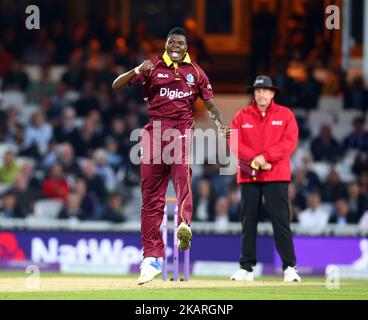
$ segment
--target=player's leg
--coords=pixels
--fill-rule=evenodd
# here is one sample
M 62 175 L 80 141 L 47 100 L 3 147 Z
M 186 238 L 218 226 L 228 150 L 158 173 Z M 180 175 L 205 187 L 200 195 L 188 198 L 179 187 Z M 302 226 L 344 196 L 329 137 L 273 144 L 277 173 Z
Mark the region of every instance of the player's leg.
M 189 249 L 191 244 L 192 234 L 190 227 L 190 223 L 192 218 L 193 206 L 192 193 L 191 188 L 192 172 L 190 167 L 192 140 L 192 123 L 188 122 L 176 127 L 180 132 L 180 136 L 176 137 L 176 146 L 175 151 L 180 153 L 174 155 L 174 162 L 171 166 L 171 176 L 177 197 L 178 205 L 178 220 L 179 226 L 177 231 L 178 243 L 179 250 L 184 250 Z
M 165 204 L 165 199 L 169 178 L 169 167 L 164 164 L 141 164 L 142 191 L 141 231 L 142 244 L 144 259 L 141 268 L 141 274 L 137 283 L 142 284 L 150 281 L 162 271 L 156 259 L 164 256 L 164 245 L 160 229 L 163 217 L 163 212 Z
M 171 164 L 171 176 L 177 197 L 178 205 L 178 222 L 179 226 L 177 232 L 177 234 L 179 241 L 178 245 L 180 250 L 184 250 L 189 249 L 191 244 L 192 234 L 190 227 L 190 223 L 192 218 L 193 204 L 192 198 L 191 183 L 191 179 L 192 175 L 191 170 L 188 164 Z
M 240 269 L 230 278 L 233 280 L 239 280 L 252 281 L 254 277 L 253 269 L 257 262 L 256 257 L 256 246 L 257 232 L 258 214 L 261 204 L 261 188 L 259 184 L 253 183 L 248 184 L 241 184 L 241 207 L 240 211 L 242 228 L 242 233 L 241 237 L 242 243 L 242 250 L 240 260 Z
M 288 197 L 288 182 L 275 182 L 273 183 L 265 183 L 263 187 L 263 191 L 265 198 L 265 206 L 271 220 L 273 228 L 275 242 L 277 250 L 283 263 L 283 268 L 285 275 L 285 281 L 300 281 L 300 278 L 296 271 L 296 259 L 294 249 L 292 232 L 290 226 L 290 211 Z
M 160 231 L 160 227 L 162 222 L 165 203 L 165 199 L 169 178 L 169 167 L 163 164 L 149 165 L 141 164 L 142 186 L 142 202 L 141 221 L 142 243 L 144 253 L 144 257 L 164 257 L 164 245 Z

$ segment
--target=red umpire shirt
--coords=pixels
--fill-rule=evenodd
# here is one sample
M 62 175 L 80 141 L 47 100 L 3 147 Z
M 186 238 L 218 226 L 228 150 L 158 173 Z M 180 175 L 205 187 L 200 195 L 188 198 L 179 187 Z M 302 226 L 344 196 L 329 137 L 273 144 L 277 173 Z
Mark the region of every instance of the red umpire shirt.
M 164 245 L 160 232 L 160 226 L 162 222 L 166 191 L 171 177 L 177 197 L 179 217 L 179 225 L 183 220 L 189 225 L 192 217 L 191 171 L 189 163 L 190 157 L 190 149 L 185 148 L 191 143 L 191 131 L 194 125 L 194 111 L 193 106 L 198 96 L 205 101 L 213 98 L 213 92 L 207 76 L 197 64 L 191 61 L 190 57 L 187 53 L 181 64 L 174 63 L 165 51 L 164 56 L 151 59 L 154 67 L 148 76 L 141 74 L 134 77 L 129 83 L 134 84 L 141 84 L 144 89 L 145 100 L 148 104 L 148 113 L 151 121 L 144 128 L 147 134 L 142 136 L 141 145 L 144 160 L 141 165 L 142 197 L 141 227 L 143 252 L 145 257 L 164 257 Z M 180 163 L 169 164 L 163 160 L 164 156 L 163 150 L 170 144 L 175 141 L 182 143 L 182 151 L 179 157 Z M 168 129 L 176 129 L 180 135 L 168 141 L 161 141 L 164 133 Z M 152 151 L 159 143 L 161 153 L 157 156 Z M 157 135 L 153 133 L 158 122 L 162 131 Z
M 259 155 L 264 155 L 266 161 L 272 165 L 272 170 L 268 171 L 261 171 L 257 177 L 256 182 L 290 182 L 291 178 L 290 161 L 290 157 L 297 146 L 299 129 L 294 114 L 290 109 L 277 104 L 272 100 L 271 104 L 267 110 L 264 117 L 257 106 L 256 102 L 238 112 L 235 116 L 232 122 L 232 129 L 236 129 L 238 133 L 238 141 L 235 141 L 236 134 L 230 138 L 230 147 L 234 154 L 238 155 L 238 159 L 252 159 Z M 238 172 L 238 183 L 247 183 L 254 182 L 249 176 L 243 175 L 240 166 Z

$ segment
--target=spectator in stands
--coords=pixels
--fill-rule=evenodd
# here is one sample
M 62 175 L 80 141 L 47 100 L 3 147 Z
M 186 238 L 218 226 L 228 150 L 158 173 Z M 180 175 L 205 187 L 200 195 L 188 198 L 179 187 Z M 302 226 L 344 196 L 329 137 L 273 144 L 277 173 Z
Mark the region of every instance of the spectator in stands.
M 363 172 L 359 177 L 359 183 L 361 192 L 365 195 L 368 196 L 368 172 Z
M 98 138 L 101 139 L 104 133 L 104 128 L 102 122 L 100 110 L 94 109 L 88 112 L 86 119 L 85 117 L 85 122 L 91 121 L 94 124 L 96 133 L 98 136 Z M 99 146 L 102 141 L 100 140 L 99 142 Z
M 307 208 L 299 213 L 298 218 L 301 227 L 307 228 L 312 231 L 320 231 L 327 226 L 329 218 L 329 212 L 321 207 L 321 199 L 318 193 L 313 192 L 308 195 L 307 202 Z
M 50 141 L 47 153 L 45 155 L 42 160 L 42 167 L 47 168 L 56 163 L 58 159 L 57 150 L 57 145 L 55 141 L 54 140 L 50 140 Z
M 94 38 L 90 40 L 88 45 L 85 51 L 84 57 L 86 61 L 85 63 L 85 67 L 88 72 L 92 73 L 101 71 L 103 67 L 103 56 L 101 50 L 101 45 L 99 39 L 95 38 Z
M 114 91 L 113 94 L 113 104 L 110 110 L 107 114 L 104 115 L 104 121 L 109 121 L 110 125 L 112 123 L 114 119 L 120 118 L 124 118 L 127 112 L 127 101 L 128 99 L 126 94 L 126 90 L 120 90 L 118 91 Z
M 42 188 L 42 195 L 47 198 L 52 199 L 64 201 L 66 200 L 69 192 L 69 187 L 62 170 L 62 166 L 58 163 L 51 166 L 49 170 L 46 178 L 43 183 Z
M 355 219 L 355 218 L 353 214 L 349 209 L 349 205 L 345 199 L 338 199 L 335 204 L 335 208 L 332 215 L 329 220 L 329 224 L 330 223 L 336 224 L 340 226 L 344 226 L 347 224 L 357 223 L 359 221 Z
M 0 43 L 0 78 L 4 78 L 3 77 L 10 69 L 14 59 L 14 55 L 7 50 L 6 49 L 3 45 L 4 44 Z
M 96 166 L 95 165 L 91 160 L 87 159 L 85 159 L 82 163 L 81 167 L 83 176 L 86 181 L 87 185 L 87 190 L 94 193 L 99 200 L 99 201 L 103 202 L 104 201 L 106 197 L 106 193 L 104 181 L 102 177 L 97 174 Z
M 364 85 L 364 81 L 362 77 L 359 77 L 354 79 L 352 85 L 348 87 L 345 93 L 345 108 L 351 109 L 355 109 L 360 110 L 364 112 L 368 110 L 368 91 L 366 90 Z
M 294 183 L 290 183 L 289 186 L 288 192 L 289 200 L 290 213 L 291 217 L 291 222 L 297 222 L 299 213 L 306 208 L 306 199 L 303 194 L 298 194 L 297 191 L 296 187 Z
M 18 207 L 17 208 L 16 196 L 13 191 L 9 191 L 4 194 L 1 197 L 0 215 L 0 219 L 3 218 L 9 219 L 12 218 L 22 218 L 24 217 Z
M 4 136 L 2 138 L 3 141 L 9 143 L 14 143 L 14 137 L 17 129 L 17 125 L 19 121 L 19 113 L 16 107 L 15 106 L 11 106 L 6 110 L 5 117 L 5 121 L 6 123 L 4 127 L 4 133 L 3 131 Z M 3 122 L 1 118 L 0 120 L 2 122 Z
M 47 116 L 49 120 L 60 120 L 62 116 L 63 110 L 67 107 L 71 105 L 72 101 L 68 97 L 67 95 L 68 91 L 68 87 L 62 82 L 58 82 L 56 87 L 55 92 L 50 98 L 50 106 L 48 110 L 47 111 Z
M 13 128 L 12 130 L 8 130 L 4 135 L 6 135 L 6 142 L 16 145 L 19 147 L 19 155 L 23 155 L 23 149 L 22 147 L 24 142 L 25 126 L 22 124 L 18 122 L 17 122 Z
M 294 79 L 290 77 L 287 73 L 288 65 L 287 61 L 282 61 L 277 64 L 275 73 L 273 77 L 275 81 L 275 85 L 280 89 L 280 93 L 275 97 L 275 101 L 279 104 L 287 106 L 292 106 L 297 105 L 297 85 Z M 299 129 L 299 137 L 302 130 L 299 122 L 298 121 Z
M 111 88 L 111 84 L 116 78 L 118 74 L 117 68 L 116 68 L 114 60 L 114 56 L 111 54 L 105 54 L 102 62 L 103 64 L 102 68 L 98 73 L 96 76 L 98 86 L 101 88 L 101 84 L 106 86 L 110 89 Z
M 298 106 L 306 110 L 316 109 L 318 105 L 318 101 L 321 94 L 322 85 L 315 77 L 312 68 L 308 68 L 307 73 L 307 77 L 306 81 L 301 84 L 300 87 L 298 97 L 298 102 L 297 106 Z
M 118 150 L 119 154 L 123 156 L 125 159 L 129 159 L 129 154 L 131 142 L 130 141 L 130 135 L 126 127 L 126 123 L 124 119 L 122 118 L 116 118 L 112 121 L 109 135 L 111 136 L 118 142 L 119 146 Z
M 83 83 L 83 87 L 80 98 L 76 101 L 75 107 L 77 114 L 80 117 L 85 117 L 88 113 L 90 111 L 93 109 L 99 109 L 99 102 L 96 94 L 95 87 L 95 82 L 93 79 L 89 78 Z
M 127 126 L 128 130 L 132 130 L 138 128 L 144 127 L 144 126 L 149 120 L 147 114 L 147 110 L 144 105 L 143 108 L 143 112 L 142 109 L 142 104 L 138 101 L 136 99 L 130 98 L 126 100 L 126 113 L 124 117 L 125 119 L 126 117 Z M 133 119 L 129 118 L 133 117 Z
M 23 70 L 23 66 L 21 60 L 17 59 L 15 59 L 12 64 L 11 69 L 4 75 L 2 85 L 2 90 L 15 90 L 25 92 L 27 89 L 29 85 L 30 81 L 28 75 Z
M 74 191 L 74 192 L 78 193 L 81 199 L 81 204 L 80 206 L 84 214 L 84 218 L 87 220 L 92 220 L 97 219 L 99 218 L 100 210 L 100 204 L 98 199 L 96 196 L 94 191 L 91 191 L 87 190 L 87 185 L 86 180 L 82 177 L 78 177 L 75 182 Z
M 64 143 L 59 146 L 57 152 L 58 156 L 58 160 L 61 166 L 62 166 L 63 172 L 66 178 L 67 177 L 76 178 L 82 174 L 82 172 L 75 158 L 74 150 L 73 146 L 69 143 Z
M 344 147 L 347 149 L 356 149 L 362 151 L 368 152 L 368 132 L 364 129 L 365 121 L 364 117 L 358 117 L 353 120 L 353 132 L 347 136 L 344 140 Z
M 120 223 L 125 222 L 125 218 L 122 212 L 122 199 L 120 195 L 116 193 L 115 193 L 111 195 L 110 195 L 108 200 L 108 204 L 104 211 L 103 212 L 101 219 L 105 221 L 109 221 L 115 223 Z
M 117 189 L 117 185 L 118 183 L 117 178 L 113 169 L 108 163 L 107 160 L 107 153 L 104 149 L 100 148 L 96 150 L 95 151 L 93 155 L 93 156 L 96 167 L 96 171 L 98 175 L 102 177 L 104 181 L 105 190 L 109 193 L 115 192 Z
M 79 129 L 77 135 L 76 133 L 75 139 L 70 143 L 72 143 L 77 156 L 81 157 L 85 157 L 92 156 L 93 150 L 97 148 L 102 142 L 102 137 L 98 134 L 97 129 L 97 125 L 93 119 L 85 119 L 84 125 L 82 129 Z
M 311 154 L 309 148 L 304 147 L 301 140 L 299 139 L 296 151 L 293 154 L 291 158 L 291 168 L 292 172 L 294 172 L 299 169 L 303 170 L 307 170 L 310 166 L 314 162 Z
M 313 157 L 315 161 L 326 161 L 334 163 L 342 156 L 342 151 L 341 147 L 334 137 L 332 136 L 331 129 L 330 125 L 326 124 L 323 124 L 320 129 L 320 135 L 314 139 L 311 144 L 311 150 Z
M 81 63 L 82 57 L 82 50 L 75 50 L 70 56 L 69 64 L 67 69 L 66 71 L 62 76 L 62 82 L 67 85 L 69 90 L 80 91 L 84 82 L 85 76 L 85 70 L 84 70 L 82 62 Z
M 54 129 L 54 139 L 59 143 L 67 142 L 72 141 L 76 138 L 78 131 L 76 120 L 76 113 L 73 107 L 67 107 L 63 110 L 62 115 L 61 124 Z
M 106 86 L 108 85 L 102 82 L 99 86 L 98 93 L 97 91 L 99 103 L 99 110 L 101 118 L 102 118 L 103 124 L 106 128 L 110 126 L 110 121 L 109 123 L 110 116 L 112 109 L 113 104 L 110 90 L 110 86 Z
M 68 35 L 67 30 L 66 23 L 61 20 L 62 19 L 56 18 L 52 18 L 51 25 L 49 29 L 49 36 L 55 47 L 53 54 L 53 62 L 58 65 L 65 65 L 68 61 L 68 56 L 71 50 L 70 45 L 70 39 Z
M 26 175 L 20 174 L 16 177 L 15 185 L 13 191 L 16 197 L 17 207 L 22 217 L 25 217 L 30 214 L 34 212 L 34 204 L 36 200 L 40 198 L 40 194 L 38 188 L 34 188 L 30 187 L 30 179 Z
M 200 221 L 214 221 L 214 200 L 212 196 L 211 188 L 211 184 L 209 180 L 205 179 L 199 180 L 195 189 L 194 188 L 193 201 L 193 220 Z
M 114 61 L 116 65 L 120 65 L 124 66 L 127 70 L 134 67 L 135 63 L 135 53 L 128 49 L 127 40 L 124 36 L 121 36 L 116 39 L 113 50 L 112 51 L 114 55 Z
M 359 152 L 356 157 L 352 168 L 352 172 L 358 176 L 360 176 L 362 173 L 367 172 L 368 174 L 368 153 L 364 152 Z
M 227 176 L 223 176 L 219 174 L 219 165 L 217 164 L 211 164 L 207 162 L 203 165 L 203 176 L 201 177 L 208 179 L 211 183 L 213 195 L 214 198 L 223 197 L 227 197 L 228 191 L 229 186 L 231 182 L 231 177 Z
M 99 36 L 99 39 L 101 39 L 101 44 L 104 51 L 110 52 L 113 50 L 115 42 L 118 38 L 122 36 L 120 29 L 118 20 L 113 16 L 111 16 L 106 19 L 106 23 L 105 28 L 101 28 L 103 29 L 98 31 L 100 32 Z
M 295 115 L 296 121 L 298 123 L 299 131 L 299 140 L 302 141 L 308 140 L 311 134 L 311 130 L 309 126 L 308 122 L 305 116 L 297 115 Z
M 307 194 L 313 191 L 317 191 L 321 189 L 321 183 L 317 175 L 317 174 L 310 170 L 305 168 L 297 168 L 293 174 L 293 182 L 295 185 L 298 196 L 303 197 L 305 198 Z
M 225 232 L 228 226 L 229 222 L 229 202 L 228 198 L 224 197 L 221 197 L 217 199 L 215 206 L 215 228 L 216 232 Z
M 355 221 L 353 222 L 358 222 L 362 216 L 364 212 L 368 210 L 368 197 L 365 195 L 360 191 L 360 187 L 358 182 L 352 182 L 348 184 L 347 193 L 348 195 L 346 200 L 351 214 L 351 218 Z
M 124 161 L 123 157 L 119 154 L 119 149 L 118 151 L 119 146 L 117 141 L 113 137 L 109 136 L 105 138 L 105 147 L 107 154 L 107 163 L 112 166 L 112 167 L 116 173 L 122 165 L 123 167 Z
M 341 182 L 338 172 L 334 169 L 333 168 L 328 176 L 327 181 L 322 185 L 321 192 L 321 197 L 323 202 L 336 202 L 338 199 L 347 197 L 347 193 L 346 186 L 343 182 Z
M 53 132 L 52 128 L 50 124 L 46 122 L 44 113 L 40 112 L 37 112 L 31 116 L 31 123 L 27 127 L 25 133 L 23 147 L 26 150 L 22 151 L 31 157 L 38 158 L 46 153 L 48 149 L 49 143 L 53 136 Z
M 17 163 L 15 157 L 15 153 L 11 150 L 7 150 L 4 155 L 3 158 L 3 164 L 0 168 L 0 181 L 1 183 L 5 183 L 14 184 L 16 180 L 16 178 L 20 171 L 20 167 Z
M 28 102 L 33 104 L 40 104 L 42 97 L 46 97 L 44 96 L 50 97 L 54 95 L 56 90 L 56 84 L 51 78 L 50 73 L 50 69 L 51 69 L 49 65 L 42 65 L 41 68 L 41 76 L 39 80 L 31 82 L 30 87 L 29 85 L 27 93 L 28 97 Z
M 36 176 L 36 174 L 34 170 L 34 165 L 32 161 L 26 161 L 22 164 L 20 173 L 17 175 L 23 177 L 27 180 L 27 184 L 28 188 L 38 192 L 39 193 L 41 192 L 42 182 L 40 177 Z
M 68 194 L 65 205 L 64 205 L 59 213 L 58 218 L 61 219 L 74 219 L 83 220 L 85 215 L 81 208 L 81 198 L 79 194 L 74 192 L 72 192 Z
M 87 46 L 90 37 L 89 32 L 89 27 L 87 21 L 82 21 L 84 22 L 81 22 L 73 28 L 73 32 L 71 36 L 71 46 L 72 50 L 82 49 L 83 48 Z

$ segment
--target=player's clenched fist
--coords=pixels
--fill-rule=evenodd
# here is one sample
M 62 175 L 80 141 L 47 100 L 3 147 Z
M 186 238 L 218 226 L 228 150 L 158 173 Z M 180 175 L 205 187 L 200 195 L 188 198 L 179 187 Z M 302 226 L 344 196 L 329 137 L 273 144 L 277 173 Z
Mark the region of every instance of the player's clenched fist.
M 154 66 L 154 64 L 149 60 L 145 60 L 141 65 L 137 67 L 139 73 L 143 73 L 143 74 L 147 75 L 153 70 Z

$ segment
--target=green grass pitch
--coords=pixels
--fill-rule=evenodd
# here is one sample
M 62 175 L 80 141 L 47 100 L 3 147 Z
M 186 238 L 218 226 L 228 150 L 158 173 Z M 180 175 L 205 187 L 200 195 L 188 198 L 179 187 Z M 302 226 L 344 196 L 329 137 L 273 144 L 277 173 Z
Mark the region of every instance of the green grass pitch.
M 325 278 L 309 277 L 302 277 L 302 283 L 284 284 L 281 277 L 262 277 L 251 283 L 242 283 L 231 281 L 224 277 L 207 278 L 203 277 L 191 277 L 190 282 L 162 282 L 159 278 L 150 283 L 140 286 L 136 282 L 137 276 L 97 276 L 65 275 L 49 273 L 42 273 L 40 279 L 39 286 L 36 290 L 32 285 L 29 275 L 19 272 L 0 272 L 0 300 L 13 299 L 17 300 L 27 299 L 44 300 L 48 299 L 57 300 L 86 300 L 90 299 L 97 300 L 109 299 L 136 300 L 259 300 L 368 300 L 368 281 L 350 280 L 340 280 L 340 289 L 326 289 Z

